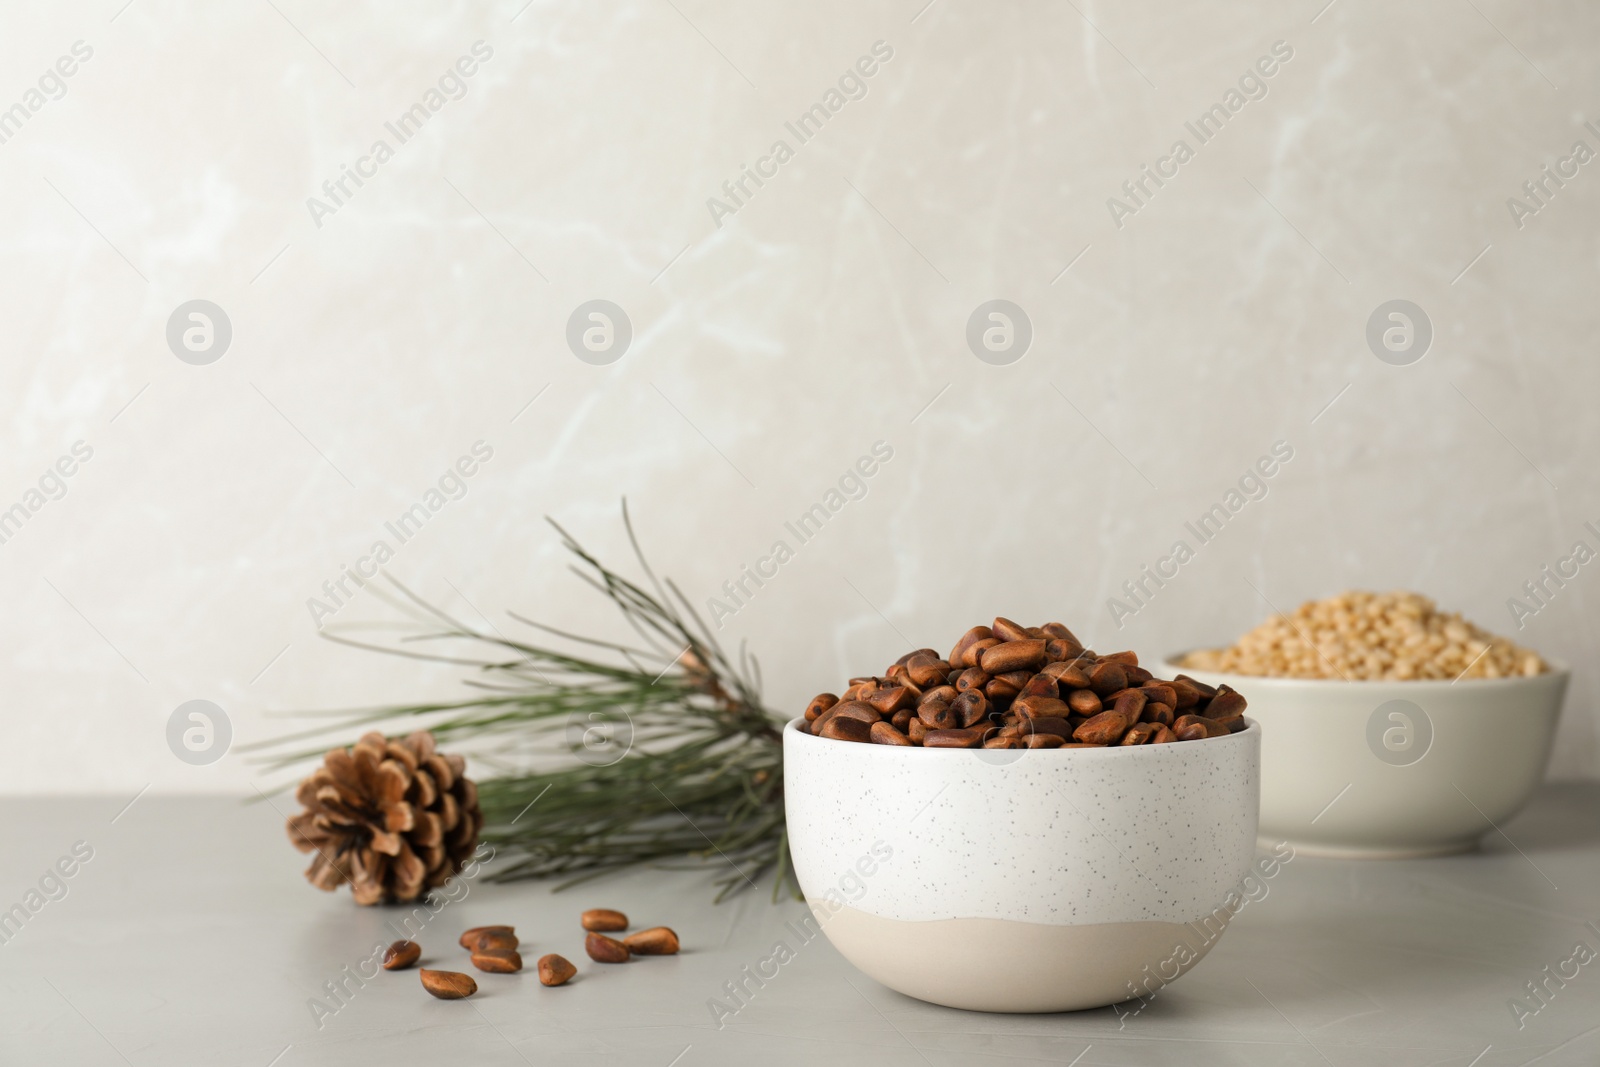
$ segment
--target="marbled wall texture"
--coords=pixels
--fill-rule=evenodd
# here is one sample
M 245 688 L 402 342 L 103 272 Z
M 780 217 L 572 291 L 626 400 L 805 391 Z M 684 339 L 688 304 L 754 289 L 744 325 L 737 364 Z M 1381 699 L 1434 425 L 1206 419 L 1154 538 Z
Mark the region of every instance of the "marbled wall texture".
M 343 573 L 381 568 L 468 620 L 519 611 L 604 633 L 614 620 L 566 570 L 547 513 L 605 555 L 624 552 L 617 505 L 625 495 L 652 558 L 763 663 L 771 703 L 793 709 L 812 693 L 996 614 L 1066 622 L 1095 646 L 1159 654 L 1236 635 L 1271 611 L 1347 587 L 1414 588 L 1577 668 L 1552 773 L 1600 773 L 1594 663 L 1600 563 L 1584 564 L 1517 619 L 1507 602 L 1600 529 L 1595 412 L 1600 141 L 1600 10 L 1589 4 L 1473 0 L 1151 3 L 627 3 L 323 4 L 294 0 L 212 4 L 102 0 L 10 6 L 0 38 L 0 304 L 3 322 L 0 590 L 4 692 L 0 790 L 248 790 L 261 775 L 236 747 L 293 725 L 268 713 L 453 692 L 454 672 L 372 658 L 319 639 L 317 626 L 390 617 Z M 191 699 L 225 709 L 235 750 L 199 767 L 173 758 L 167 723 Z M 1204 545 L 1184 529 L 1273 451 L 1289 457 Z M 1115 617 L 1107 602 L 1186 537 L 1195 551 L 1165 585 Z

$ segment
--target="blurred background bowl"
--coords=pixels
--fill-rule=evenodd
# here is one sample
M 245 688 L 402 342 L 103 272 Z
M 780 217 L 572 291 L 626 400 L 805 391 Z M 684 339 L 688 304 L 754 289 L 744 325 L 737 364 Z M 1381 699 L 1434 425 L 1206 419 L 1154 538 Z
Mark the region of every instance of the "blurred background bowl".
M 993 1012 L 1049 1012 L 1101 1007 L 1151 993 L 1195 965 L 1217 941 L 1242 901 L 1242 880 L 1254 869 L 1261 728 L 1199 741 L 1093 749 L 943 750 L 844 742 L 798 732 L 794 721 L 784 731 L 785 804 L 793 864 L 817 928 L 856 967 L 893 990 L 940 1005 Z
M 1544 777 L 1569 676 L 1566 665 L 1548 661 L 1549 670 L 1537 676 L 1456 681 L 1354 681 L 1247 676 L 1185 668 L 1183 652 L 1164 661 L 1170 674 L 1183 673 L 1211 685 L 1229 684 L 1248 700 L 1248 712 L 1262 727 L 1261 841 L 1289 841 L 1298 851 L 1361 858 L 1404 858 L 1464 852 L 1521 808 Z

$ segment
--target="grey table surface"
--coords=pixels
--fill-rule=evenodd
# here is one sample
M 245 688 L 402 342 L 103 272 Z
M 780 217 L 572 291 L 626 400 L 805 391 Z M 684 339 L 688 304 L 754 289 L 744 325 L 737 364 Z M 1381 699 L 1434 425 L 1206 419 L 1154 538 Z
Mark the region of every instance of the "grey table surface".
M 596 1063 L 688 1067 L 707 1064 L 1131 1064 L 1418 1065 L 1600 1064 L 1600 961 L 1572 963 L 1577 945 L 1600 948 L 1600 783 L 1549 786 L 1475 854 L 1415 861 L 1353 862 L 1294 856 L 1239 915 L 1206 961 L 1143 1005 L 1057 1015 L 990 1015 L 935 1007 L 894 993 L 857 972 L 822 937 L 803 944 L 786 925 L 804 906 L 750 891 L 713 907 L 707 877 L 689 872 L 639 871 L 559 894 L 546 885 L 470 882 L 420 930 L 425 962 L 470 971 L 455 938 L 472 924 L 516 925 L 531 969 L 515 976 L 478 975 L 481 993 L 467 1001 L 441 1002 L 424 994 L 415 971 L 349 979 L 408 912 L 364 907 L 308 887 L 273 807 L 217 798 L 42 798 L 0 801 L 0 909 L 37 907 L 0 944 L 0 1064 L 307 1067 L 311 1065 Z M 639 925 L 669 924 L 682 935 L 683 954 L 602 967 L 584 957 L 577 912 L 592 905 L 621 908 Z M 724 990 L 785 941 L 794 956 L 738 1004 Z M 552 950 L 579 964 L 579 977 L 562 989 L 540 987 L 530 964 Z M 46 877 L 64 856 L 71 878 Z M 1543 980 L 1545 996 L 1534 1000 L 1526 983 Z M 334 1000 L 326 983 L 341 981 L 346 993 Z

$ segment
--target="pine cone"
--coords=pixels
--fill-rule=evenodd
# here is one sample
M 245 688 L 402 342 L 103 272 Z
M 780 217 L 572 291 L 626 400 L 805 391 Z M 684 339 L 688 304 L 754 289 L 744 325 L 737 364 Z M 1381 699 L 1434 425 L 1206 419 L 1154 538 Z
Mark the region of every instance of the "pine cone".
M 427 889 L 439 886 L 460 870 L 475 849 L 483 822 L 475 784 L 464 776 L 465 759 L 436 752 L 433 735 L 420 730 L 402 739 L 386 739 L 381 733 L 369 732 L 349 749 L 334 749 L 325 756 L 324 764 L 300 784 L 295 797 L 307 809 L 287 820 L 290 841 L 302 852 L 317 852 L 305 875 L 312 884 L 329 892 L 348 882 L 358 905 L 414 901 Z

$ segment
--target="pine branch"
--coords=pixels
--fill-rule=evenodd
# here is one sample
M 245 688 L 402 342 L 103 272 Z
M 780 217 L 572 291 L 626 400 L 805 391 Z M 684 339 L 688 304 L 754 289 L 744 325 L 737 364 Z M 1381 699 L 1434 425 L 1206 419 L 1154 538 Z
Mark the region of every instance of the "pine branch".
M 479 630 L 434 607 L 391 577 L 394 593 L 373 587 L 383 601 L 412 620 L 389 642 L 356 640 L 331 631 L 329 639 L 363 649 L 470 668 L 465 699 L 352 710 L 317 726 L 250 747 L 275 751 L 263 761 L 277 770 L 323 754 L 325 747 L 303 747 L 314 739 L 359 728 L 408 732 L 421 717 L 441 744 L 466 744 L 483 763 L 511 768 L 556 765 L 539 771 L 517 769 L 479 781 L 479 799 L 486 821 L 483 837 L 504 855 L 496 880 L 557 877 L 564 887 L 623 868 L 646 864 L 722 868 L 717 900 L 772 875 L 774 899 L 787 883 L 797 894 L 784 831 L 780 718 L 761 704 L 759 664 L 741 645 L 736 665 L 672 580 L 658 578 L 644 556 L 624 500 L 623 523 L 645 582 L 636 584 L 603 563 L 553 520 L 549 520 L 574 558 L 573 571 L 613 603 L 640 642 L 634 644 L 577 635 L 508 611 L 513 621 L 592 651 L 579 654 Z M 467 650 L 463 655 L 418 651 L 421 643 Z M 393 625 L 360 628 L 393 632 Z

